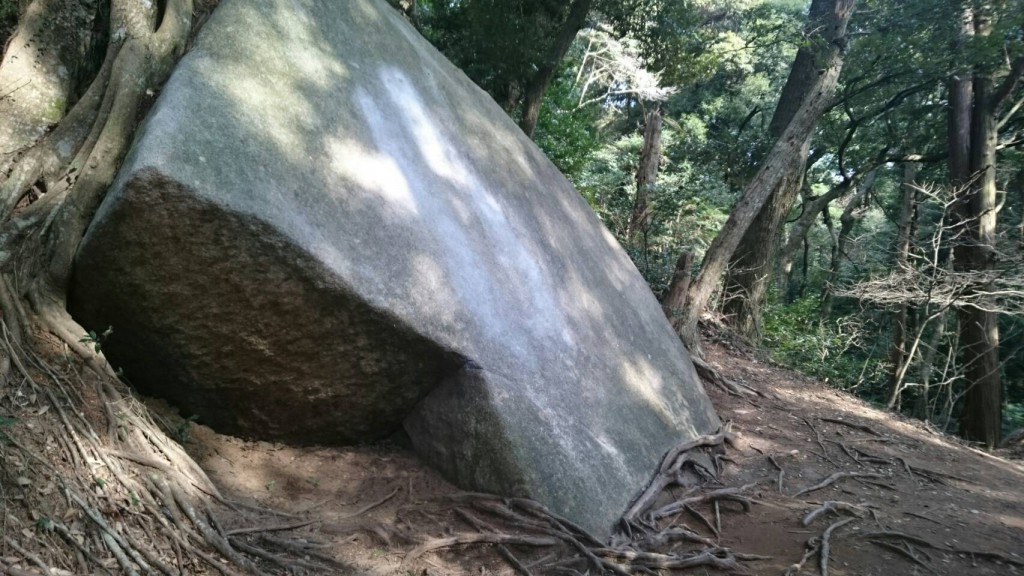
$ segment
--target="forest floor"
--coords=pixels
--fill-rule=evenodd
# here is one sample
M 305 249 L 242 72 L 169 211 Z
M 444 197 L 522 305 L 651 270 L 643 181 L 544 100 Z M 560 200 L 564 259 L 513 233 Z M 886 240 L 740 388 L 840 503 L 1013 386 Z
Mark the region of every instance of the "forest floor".
M 1024 575 L 1024 467 L 1020 452 L 991 455 L 913 421 L 878 409 L 846 393 L 722 343 L 708 343 L 706 359 L 726 377 L 759 391 L 762 397 L 732 396 L 710 385 L 708 390 L 723 420 L 731 420 L 739 438 L 718 481 L 725 486 L 757 485 L 746 492 L 754 504 L 748 513 L 728 501 L 721 504 L 719 521 L 714 506 L 706 505 L 679 519 L 723 547 L 772 558 L 742 563 L 746 574 L 780 575 L 804 557 L 810 542 L 819 542 L 824 530 L 848 517 L 852 520 L 831 530 L 828 573 L 834 575 Z M 467 533 L 467 526 L 458 516 L 450 498 L 459 491 L 394 443 L 348 448 L 300 448 L 231 438 L 181 420 L 165 407 L 152 406 L 185 441 L 186 448 L 229 497 L 286 513 L 291 517 L 267 517 L 265 528 L 299 526 L 288 533 L 322 544 L 320 550 L 344 563 L 352 574 L 382 575 L 515 574 L 494 545 L 460 545 L 429 552 L 408 563 L 405 555 L 424 539 Z M 533 573 L 541 574 L 567 550 L 527 548 L 509 545 L 508 549 Z M 802 519 L 827 501 L 841 501 L 858 507 L 863 517 L 824 514 L 803 526 Z M 809 554 L 800 574 L 821 574 L 820 554 Z M 807 491 L 838 473 L 845 474 L 821 489 Z M 712 574 L 714 569 L 698 568 L 687 573 Z

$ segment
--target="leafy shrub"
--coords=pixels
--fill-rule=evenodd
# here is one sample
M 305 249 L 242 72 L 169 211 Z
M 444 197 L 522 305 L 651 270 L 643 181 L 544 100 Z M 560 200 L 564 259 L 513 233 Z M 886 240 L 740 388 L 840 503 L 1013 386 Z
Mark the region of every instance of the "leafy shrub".
M 764 346 L 774 360 L 791 368 L 817 377 L 842 389 L 857 389 L 859 394 L 875 401 L 881 401 L 886 379 L 884 363 L 873 354 L 873 350 L 864 348 L 870 328 L 855 316 L 842 316 L 831 319 L 819 320 L 819 302 L 817 297 L 808 296 L 787 304 L 772 302 L 766 308 L 764 315 Z

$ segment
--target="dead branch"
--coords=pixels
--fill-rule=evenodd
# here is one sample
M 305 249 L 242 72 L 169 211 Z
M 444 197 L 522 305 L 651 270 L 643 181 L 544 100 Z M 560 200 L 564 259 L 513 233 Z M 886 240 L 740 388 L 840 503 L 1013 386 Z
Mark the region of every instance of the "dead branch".
M 879 540 L 869 540 L 869 542 L 875 545 L 892 551 L 908 559 L 932 573 L 936 573 L 936 571 L 925 561 L 919 558 L 913 553 L 910 544 L 903 542 L 905 548 L 887 541 Z
M 768 459 L 779 472 L 778 477 L 777 485 L 779 494 L 783 492 L 783 488 L 784 470 L 779 463 L 775 459 L 774 455 L 768 455 Z
M 797 576 L 809 559 L 817 555 L 820 550 L 820 538 L 814 537 L 808 540 L 805 553 L 800 561 L 788 567 L 783 576 Z
M 227 531 L 224 535 L 228 537 L 251 533 L 262 532 L 287 531 L 294 530 L 316 523 L 319 520 L 310 520 L 308 521 L 285 525 L 263 526 L 258 526 L 236 529 Z
M 839 465 L 834 461 L 830 457 L 820 433 L 807 418 L 799 417 L 811 430 L 815 437 L 817 443 L 822 451 L 822 457 L 833 465 L 838 467 Z

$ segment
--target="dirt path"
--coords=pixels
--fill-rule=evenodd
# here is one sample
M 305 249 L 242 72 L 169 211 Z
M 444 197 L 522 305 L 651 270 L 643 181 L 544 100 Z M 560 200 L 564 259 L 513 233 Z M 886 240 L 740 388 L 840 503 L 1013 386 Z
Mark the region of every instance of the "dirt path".
M 830 540 L 829 574 L 866 576 L 899 574 L 986 575 L 1024 574 L 1024 466 L 967 448 L 918 424 L 875 409 L 855 398 L 793 372 L 762 363 L 717 345 L 710 345 L 707 360 L 725 376 L 765 394 L 759 398 L 735 397 L 713 388 L 709 390 L 723 419 L 731 420 L 740 437 L 719 480 L 727 487 L 758 483 L 749 493 L 755 504 L 748 514 L 729 502 L 720 504 L 721 546 L 772 558 L 744 564 L 749 574 L 780 575 L 803 557 L 809 540 L 818 539 L 828 527 L 849 516 L 826 513 L 804 526 L 801 519 L 828 500 L 858 506 L 864 516 L 832 529 Z M 390 444 L 349 448 L 295 448 L 220 436 L 201 426 L 189 426 L 171 422 L 188 436 L 186 446 L 225 492 L 240 500 L 289 513 L 291 517 L 266 516 L 266 527 L 285 527 L 311 522 L 292 531 L 324 545 L 317 549 L 343 562 L 352 574 L 514 574 L 493 545 L 463 546 L 426 554 L 405 566 L 404 555 L 422 539 L 467 531 L 453 513 L 448 497 L 458 491 L 401 447 Z M 713 538 L 714 507 L 703 508 L 703 520 L 692 513 L 678 519 L 691 529 Z M 510 551 L 524 563 L 552 563 L 552 552 L 509 546 Z M 820 574 L 820 555 L 810 556 L 800 574 Z M 838 473 L 848 474 L 821 488 L 796 495 Z

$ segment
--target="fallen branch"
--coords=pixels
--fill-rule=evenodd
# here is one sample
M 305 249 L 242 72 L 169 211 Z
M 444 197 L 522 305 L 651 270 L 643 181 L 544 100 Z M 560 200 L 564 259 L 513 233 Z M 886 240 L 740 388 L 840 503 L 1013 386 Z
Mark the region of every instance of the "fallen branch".
M 919 558 L 913 553 L 910 545 L 904 542 L 905 548 L 889 542 L 881 540 L 869 540 L 869 542 L 875 545 L 892 551 L 908 559 L 932 573 L 937 573 L 929 564 Z
M 817 555 L 820 550 L 820 538 L 814 537 L 808 540 L 805 553 L 800 561 L 788 567 L 783 576 L 797 576 L 809 559 Z
M 779 494 L 783 492 L 783 488 L 784 470 L 780 464 L 778 463 L 773 455 L 768 455 L 768 459 L 779 472 L 778 477 L 777 485 Z
M 227 531 L 224 535 L 228 537 L 251 533 L 262 532 L 287 531 L 294 530 L 316 523 L 319 520 L 310 520 L 308 521 L 286 525 L 264 526 L 259 526 L 236 529 Z

